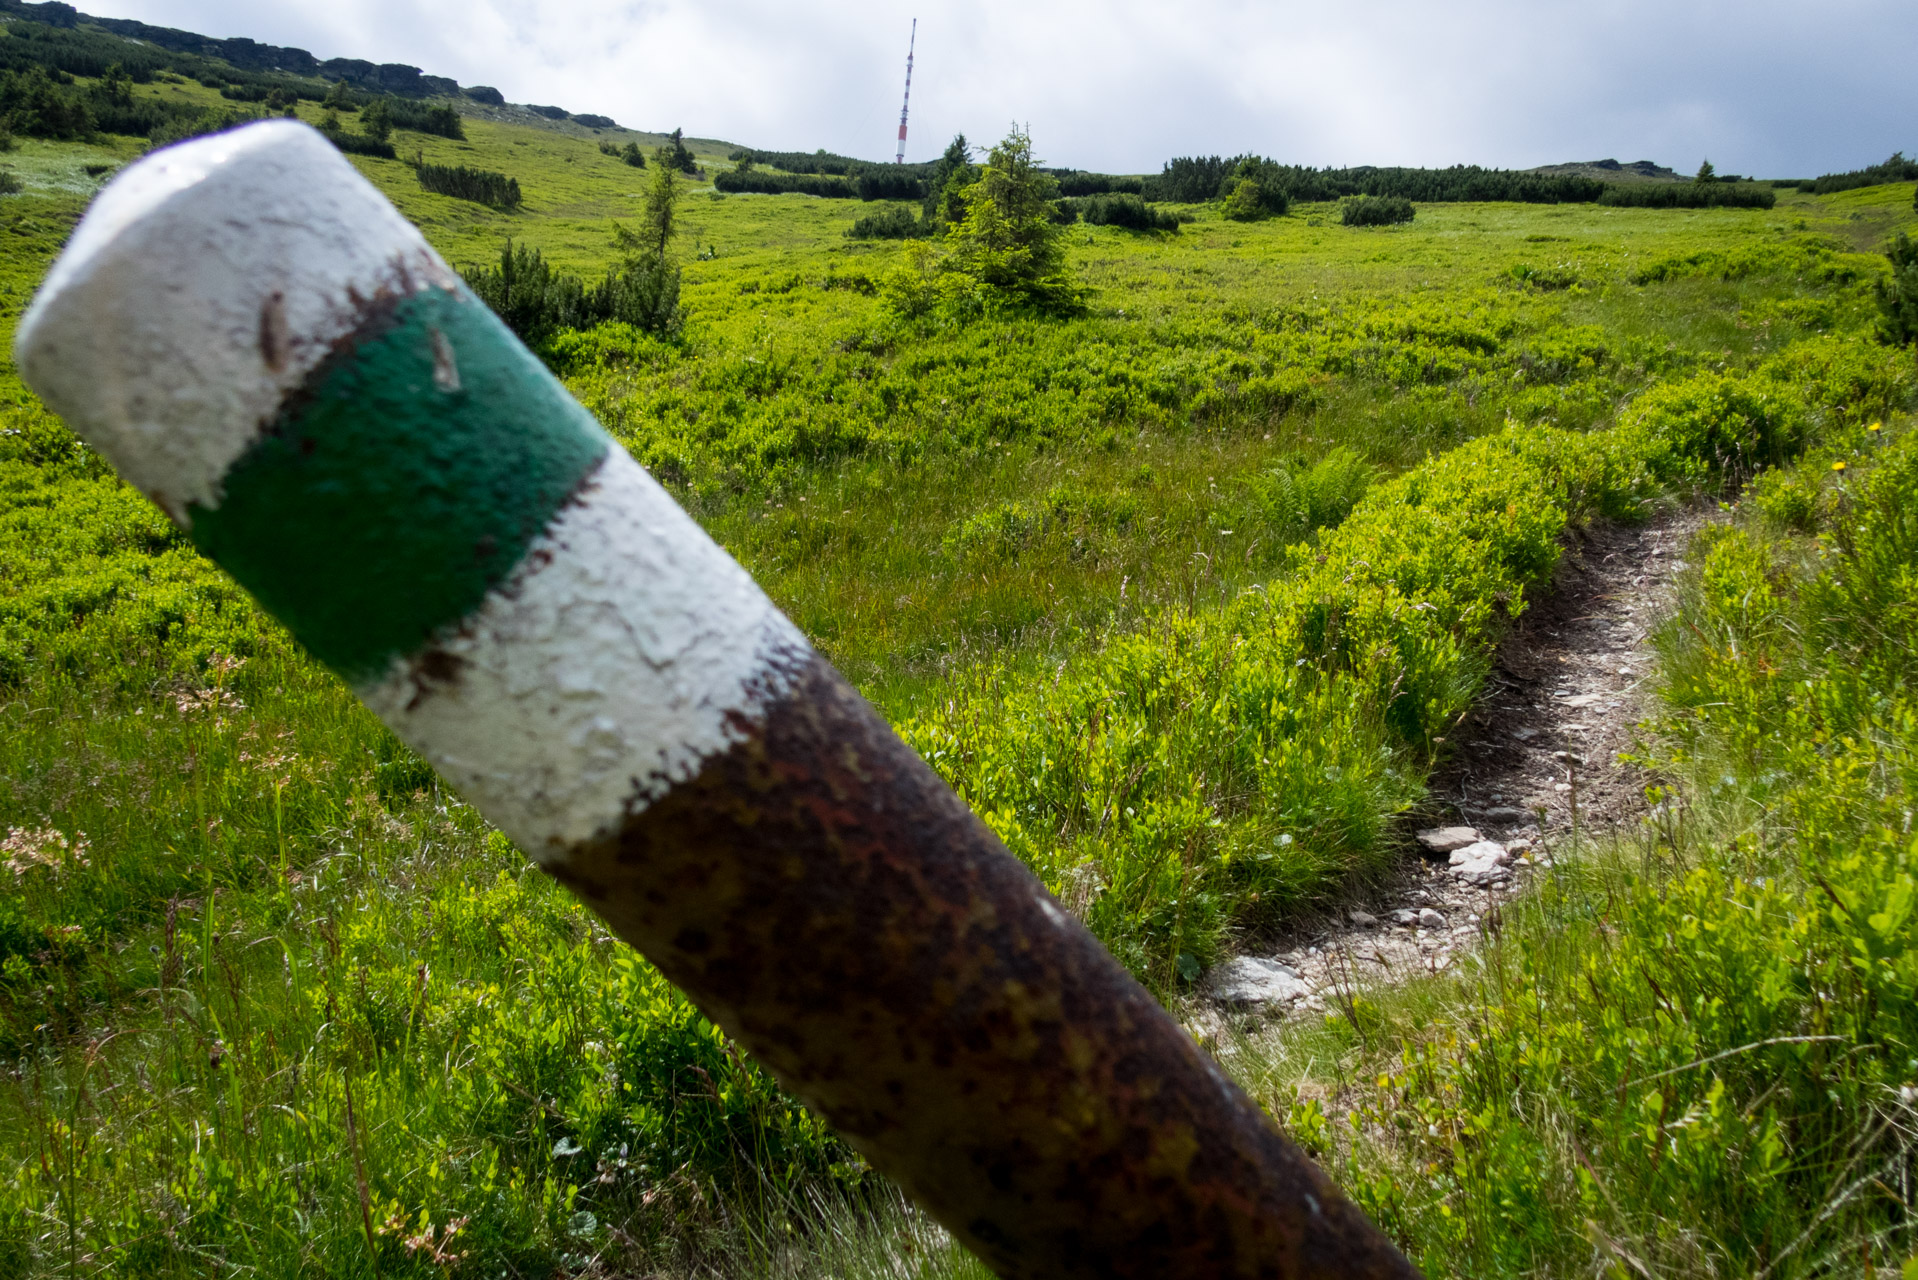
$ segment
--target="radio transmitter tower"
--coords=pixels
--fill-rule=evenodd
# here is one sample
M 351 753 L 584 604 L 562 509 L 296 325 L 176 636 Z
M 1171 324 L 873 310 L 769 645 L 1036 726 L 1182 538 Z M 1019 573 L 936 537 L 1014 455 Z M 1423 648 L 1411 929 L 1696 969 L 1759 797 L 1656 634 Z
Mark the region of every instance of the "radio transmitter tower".
M 916 17 L 913 22 L 906 68 L 905 95 L 902 101 L 902 108 L 898 134 L 898 146 L 895 163 L 902 165 L 907 136 L 907 121 L 913 60 L 913 50 L 916 43 Z

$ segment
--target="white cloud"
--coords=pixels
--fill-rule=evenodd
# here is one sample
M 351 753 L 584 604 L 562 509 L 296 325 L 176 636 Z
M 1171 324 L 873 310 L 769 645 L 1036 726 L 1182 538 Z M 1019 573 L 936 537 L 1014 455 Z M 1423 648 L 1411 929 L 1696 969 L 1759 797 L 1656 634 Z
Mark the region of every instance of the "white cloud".
M 1708 154 L 1721 170 L 1795 177 L 1877 161 L 1894 149 L 1918 150 L 1918 83 L 1906 66 L 1918 40 L 1918 9 L 1905 0 L 1746 0 L 1468 0 L 1448 7 L 1412 0 L 1329 6 L 1318 0 L 1032 3 L 1028 0 L 853 0 L 812 7 L 757 0 L 351 0 L 266 6 L 229 0 L 80 0 L 85 11 L 308 48 L 317 55 L 412 63 L 429 72 L 499 87 L 511 99 L 608 114 L 627 124 L 780 148 L 825 148 L 878 159 L 892 154 L 910 20 L 920 18 L 909 159 L 929 158 L 957 131 L 990 142 L 1014 119 L 1030 123 L 1040 153 L 1051 162 L 1114 171 L 1150 171 L 1171 154 L 1256 151 L 1288 162 L 1531 165 L 1576 158 L 1655 159 L 1687 170 Z

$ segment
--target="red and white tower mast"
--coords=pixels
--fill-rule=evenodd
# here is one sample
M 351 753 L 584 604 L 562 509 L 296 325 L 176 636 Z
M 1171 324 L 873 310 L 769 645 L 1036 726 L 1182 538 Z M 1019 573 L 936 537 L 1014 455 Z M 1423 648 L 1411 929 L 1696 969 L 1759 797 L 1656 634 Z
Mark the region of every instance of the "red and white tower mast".
M 907 136 L 907 118 L 909 105 L 911 77 L 913 64 L 913 51 L 916 44 L 916 17 L 913 22 L 906 68 L 905 93 L 903 101 L 898 133 L 898 146 L 895 163 L 903 165 L 904 153 Z

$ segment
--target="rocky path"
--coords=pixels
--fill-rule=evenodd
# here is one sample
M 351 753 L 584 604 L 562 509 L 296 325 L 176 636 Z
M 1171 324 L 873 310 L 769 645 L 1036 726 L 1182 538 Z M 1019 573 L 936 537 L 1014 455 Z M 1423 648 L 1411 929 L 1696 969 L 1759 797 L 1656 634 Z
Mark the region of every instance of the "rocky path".
M 1217 1041 L 1232 1022 L 1323 1010 L 1350 991 L 1445 968 L 1479 937 L 1481 919 L 1517 892 L 1575 825 L 1590 832 L 1634 820 L 1643 807 L 1643 777 L 1619 760 L 1645 710 L 1641 688 L 1652 667 L 1651 632 L 1669 607 L 1683 549 L 1712 512 L 1686 508 L 1638 528 L 1595 525 L 1567 547 L 1551 591 L 1536 601 L 1502 643 L 1480 704 L 1453 735 L 1457 751 L 1433 781 L 1431 798 L 1414 827 L 1421 854 L 1369 902 L 1304 926 L 1296 935 L 1221 964 L 1208 974 L 1187 1021 L 1202 1041 Z

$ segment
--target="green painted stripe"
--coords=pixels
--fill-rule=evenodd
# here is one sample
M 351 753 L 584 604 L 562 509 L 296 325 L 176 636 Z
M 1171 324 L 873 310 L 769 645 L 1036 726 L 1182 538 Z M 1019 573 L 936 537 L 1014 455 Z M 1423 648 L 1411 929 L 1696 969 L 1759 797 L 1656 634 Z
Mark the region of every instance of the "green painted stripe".
M 280 418 L 227 473 L 219 506 L 190 511 L 194 543 L 276 614 L 315 655 L 348 678 L 377 677 L 395 656 L 415 653 L 434 632 L 473 613 L 490 589 L 506 577 L 562 504 L 613 446 L 609 437 L 489 309 L 468 292 L 428 289 L 381 313 L 329 358 L 283 407 Z M 449 390 L 448 350 L 458 387 Z

